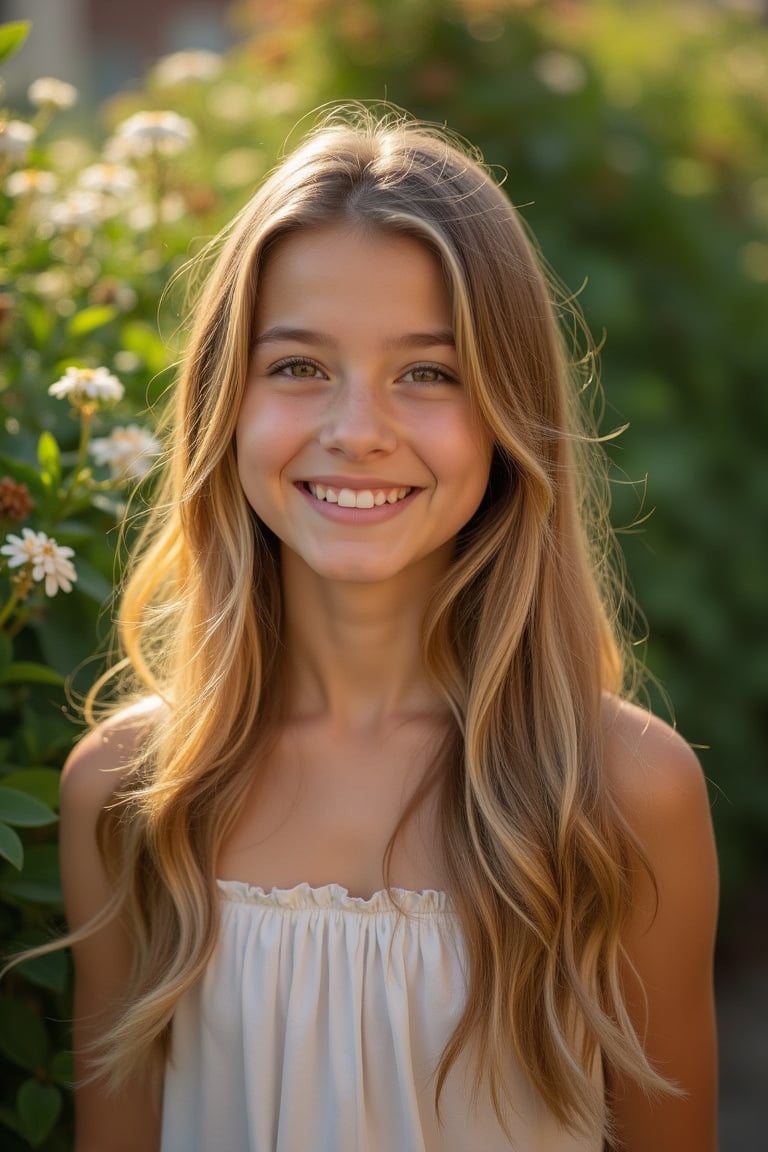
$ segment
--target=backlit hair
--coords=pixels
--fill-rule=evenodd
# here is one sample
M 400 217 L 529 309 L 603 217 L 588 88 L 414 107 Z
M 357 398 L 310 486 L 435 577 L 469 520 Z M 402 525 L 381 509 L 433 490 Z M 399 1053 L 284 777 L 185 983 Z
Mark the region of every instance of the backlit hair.
M 436 255 L 450 290 L 461 379 L 495 444 L 489 487 L 476 514 L 460 535 L 454 559 L 432 597 L 423 628 L 423 660 L 454 716 L 453 731 L 414 804 L 429 786 L 437 788 L 450 891 L 462 925 L 469 960 L 466 1008 L 438 1067 L 436 1104 L 448 1069 L 465 1047 L 476 1053 L 476 1086 L 486 1077 L 503 1124 L 505 1058 L 513 1050 L 551 1111 L 567 1127 L 606 1134 L 610 1126 L 596 1070 L 600 1063 L 653 1089 L 666 1085 L 650 1067 L 627 1015 L 620 979 L 620 931 L 627 915 L 635 848 L 613 802 L 603 769 L 601 710 L 604 693 L 620 693 L 628 687 L 606 559 L 607 511 L 599 447 L 580 413 L 585 367 L 572 366 L 560 329 L 556 291 L 516 211 L 476 156 L 443 130 L 357 107 L 334 112 L 272 173 L 226 231 L 202 292 L 177 388 L 167 472 L 122 598 L 120 636 L 134 684 L 165 701 L 161 720 L 143 741 L 121 803 L 104 810 L 99 839 L 116 887 L 111 913 L 125 915 L 137 947 L 134 976 L 124 1012 L 105 1040 L 98 1067 L 115 1084 L 155 1056 L 167 1054 L 173 1009 L 206 968 L 217 934 L 216 861 L 251 772 L 274 738 L 283 706 L 279 548 L 246 503 L 236 468 L 233 434 L 249 368 L 261 266 L 283 237 L 332 223 L 412 237 Z

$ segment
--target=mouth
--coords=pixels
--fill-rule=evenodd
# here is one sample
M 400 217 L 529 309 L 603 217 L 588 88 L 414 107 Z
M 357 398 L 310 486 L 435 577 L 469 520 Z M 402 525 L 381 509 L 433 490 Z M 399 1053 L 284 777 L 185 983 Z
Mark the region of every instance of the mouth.
M 340 507 L 347 508 L 370 509 L 388 504 L 395 505 L 412 493 L 415 489 L 406 486 L 386 488 L 354 489 L 324 485 L 312 482 L 305 482 L 303 486 L 316 500 L 331 504 L 336 504 Z

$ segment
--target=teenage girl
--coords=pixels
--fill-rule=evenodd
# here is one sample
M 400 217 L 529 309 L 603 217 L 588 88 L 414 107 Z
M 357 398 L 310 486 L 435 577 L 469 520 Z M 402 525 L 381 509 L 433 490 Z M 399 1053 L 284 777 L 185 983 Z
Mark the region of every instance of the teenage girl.
M 333 116 L 272 174 L 232 224 L 203 291 L 178 387 L 165 481 L 123 595 L 120 626 L 126 661 L 120 707 L 79 742 L 65 768 L 62 797 L 62 872 L 76 967 L 77 1152 L 601 1152 L 713 1152 L 716 1146 L 712 959 L 717 883 L 708 801 L 700 766 L 682 737 L 624 697 L 629 682 L 605 558 L 606 527 L 598 450 L 578 411 L 579 382 L 559 333 L 552 290 L 517 214 L 477 158 L 444 133 L 397 117 Z

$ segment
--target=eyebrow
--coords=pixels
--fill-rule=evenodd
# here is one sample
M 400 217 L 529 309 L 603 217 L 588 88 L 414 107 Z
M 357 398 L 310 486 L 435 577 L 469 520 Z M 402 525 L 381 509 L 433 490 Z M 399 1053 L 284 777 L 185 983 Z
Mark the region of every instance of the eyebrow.
M 275 325 L 255 338 L 254 347 L 271 343 L 288 342 L 333 348 L 338 347 L 338 341 L 331 336 L 308 329 L 287 326 Z M 384 343 L 385 349 L 415 348 L 414 347 L 425 348 L 444 346 L 455 348 L 455 341 L 453 333 L 449 328 L 434 331 L 407 333 L 387 339 Z

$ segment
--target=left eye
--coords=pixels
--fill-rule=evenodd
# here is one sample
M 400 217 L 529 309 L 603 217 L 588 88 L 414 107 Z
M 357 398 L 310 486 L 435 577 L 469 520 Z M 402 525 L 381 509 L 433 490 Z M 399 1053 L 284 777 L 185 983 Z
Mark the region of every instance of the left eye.
M 402 378 L 406 382 L 423 383 L 427 384 L 442 383 L 455 383 L 455 378 L 451 376 L 445 371 L 437 366 L 428 364 L 414 366 L 405 373 Z
M 310 360 L 296 357 L 284 360 L 274 365 L 271 371 L 270 375 L 283 375 L 296 380 L 313 379 L 321 375 L 321 370 L 317 364 Z

